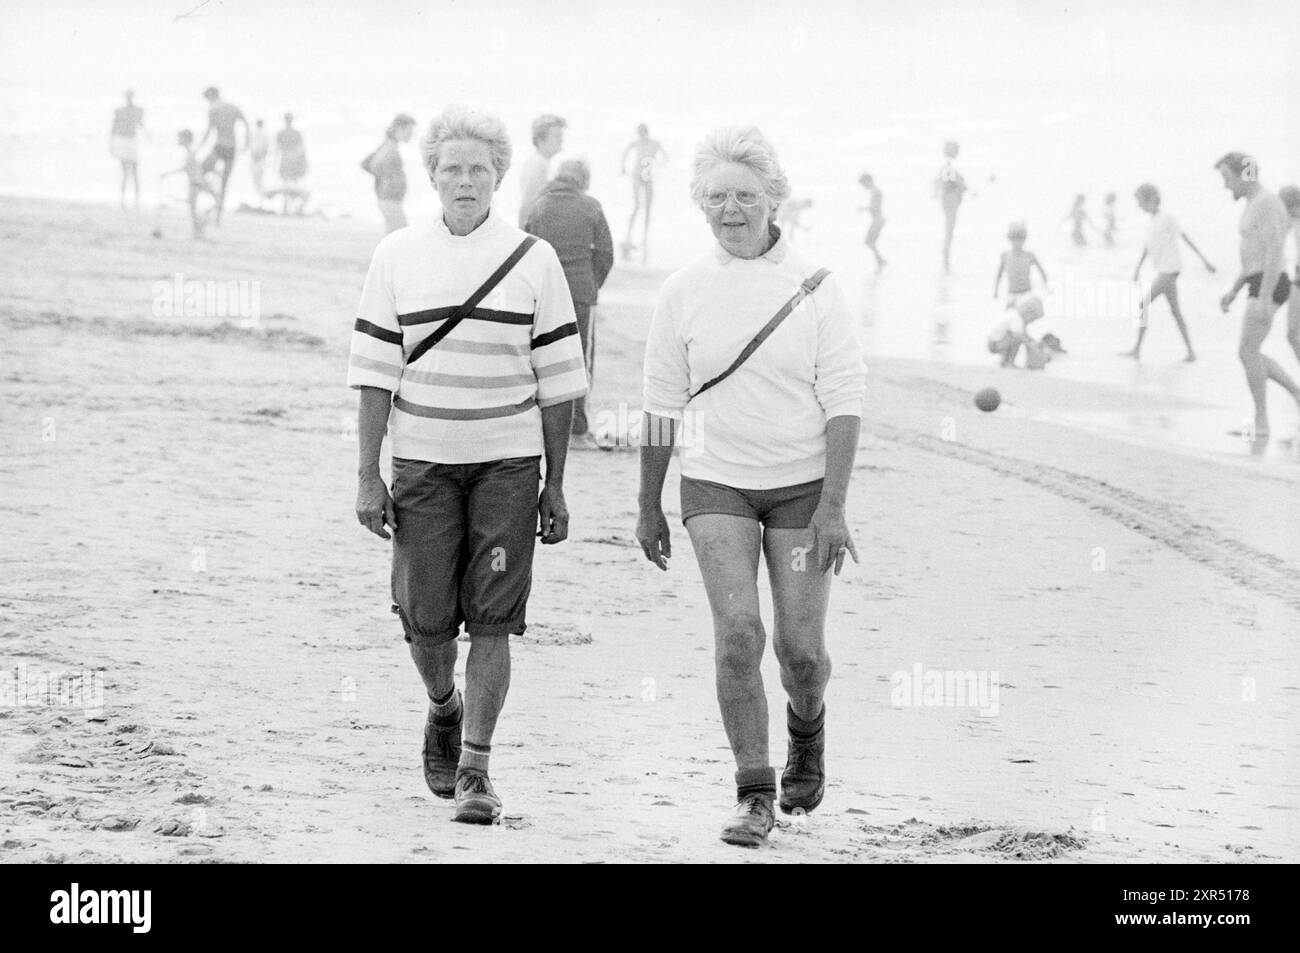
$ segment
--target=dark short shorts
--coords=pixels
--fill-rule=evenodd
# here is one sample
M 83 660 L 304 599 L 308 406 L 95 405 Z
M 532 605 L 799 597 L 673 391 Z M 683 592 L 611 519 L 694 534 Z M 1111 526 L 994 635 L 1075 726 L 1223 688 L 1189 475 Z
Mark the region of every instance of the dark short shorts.
M 1289 299 L 1291 281 L 1282 273 L 1273 291 L 1272 300 L 1277 305 L 1282 305 Z M 1264 279 L 1263 273 L 1256 273 L 1247 277 L 1246 282 L 1249 297 L 1259 299 Z
M 470 637 L 524 633 L 538 518 L 540 456 L 529 456 L 472 464 L 442 464 L 394 457 L 392 495 L 398 520 L 393 545 L 392 586 L 393 611 L 400 617 L 407 642 L 422 639 L 437 643 L 455 640 L 463 623 Z
M 218 159 L 222 159 L 226 168 L 233 164 L 235 157 L 235 149 L 229 146 L 215 145 L 203 162 L 203 169 L 206 171 L 212 171 L 216 166 Z
M 718 483 L 682 476 L 680 492 L 683 524 L 693 516 L 705 514 L 723 514 L 753 519 L 767 528 L 788 529 L 801 529 L 807 527 L 820 500 L 823 479 L 792 486 L 759 490 L 737 488 Z

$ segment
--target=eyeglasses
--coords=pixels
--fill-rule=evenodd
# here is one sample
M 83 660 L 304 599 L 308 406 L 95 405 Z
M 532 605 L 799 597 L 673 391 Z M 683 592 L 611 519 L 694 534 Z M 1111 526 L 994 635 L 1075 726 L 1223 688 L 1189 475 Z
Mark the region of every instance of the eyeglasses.
M 734 196 L 738 205 L 743 208 L 752 208 L 758 205 L 762 194 L 748 190 L 716 190 L 707 193 L 704 197 L 704 206 L 713 209 L 720 209 L 725 205 L 729 197 Z

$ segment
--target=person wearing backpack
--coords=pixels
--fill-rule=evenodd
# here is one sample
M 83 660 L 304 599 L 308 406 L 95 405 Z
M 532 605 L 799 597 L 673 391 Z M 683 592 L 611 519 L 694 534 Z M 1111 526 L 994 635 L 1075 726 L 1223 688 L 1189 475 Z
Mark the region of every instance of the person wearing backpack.
M 403 205 L 407 187 L 407 182 L 399 146 L 411 139 L 416 122 L 411 116 L 399 113 L 393 120 L 386 131 L 384 141 L 368 156 L 362 161 L 361 167 L 373 176 L 378 205 L 385 222 L 385 235 L 408 225 Z
M 736 766 L 736 810 L 720 832 L 723 842 L 757 848 L 773 829 L 777 783 L 768 748 L 768 703 L 760 671 L 766 636 L 761 619 L 757 578 L 760 556 L 766 560 L 774 604 L 773 644 L 787 697 L 788 759 L 780 781 L 780 809 L 803 814 L 819 806 L 825 789 L 825 693 L 831 670 L 824 631 L 832 568 L 838 575 L 847 554 L 858 560 L 844 512 L 858 436 L 865 385 L 862 357 L 849 308 L 836 281 L 794 248 L 774 223 L 791 190 L 771 145 L 753 126 L 718 128 L 697 147 L 691 191 L 718 242 L 709 252 L 664 281 L 653 315 L 645 352 L 638 540 L 647 559 L 665 571 L 672 546 L 660 497 L 680 426 L 681 516 L 694 548 L 713 616 L 717 697 Z

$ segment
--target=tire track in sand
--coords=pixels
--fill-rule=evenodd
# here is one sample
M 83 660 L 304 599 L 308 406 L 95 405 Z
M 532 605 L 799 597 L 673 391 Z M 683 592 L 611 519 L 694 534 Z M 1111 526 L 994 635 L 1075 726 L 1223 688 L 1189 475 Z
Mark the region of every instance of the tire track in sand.
M 1224 575 L 1245 588 L 1275 598 L 1300 611 L 1300 575 L 1285 560 L 1223 534 L 1208 525 L 1196 522 L 1176 507 L 1078 472 L 1013 457 L 925 434 L 864 420 L 864 431 L 886 441 L 962 461 L 1016 479 L 1081 504 Z

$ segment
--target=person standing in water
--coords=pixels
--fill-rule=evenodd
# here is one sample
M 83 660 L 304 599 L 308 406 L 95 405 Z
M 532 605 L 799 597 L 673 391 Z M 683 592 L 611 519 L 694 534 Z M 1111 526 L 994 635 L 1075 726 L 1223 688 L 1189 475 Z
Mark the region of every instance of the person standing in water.
M 875 183 L 872 175 L 864 172 L 859 179 L 859 183 L 867 190 L 869 198 L 869 204 L 861 209 L 870 213 L 871 221 L 865 239 L 865 244 L 875 257 L 878 268 L 886 264 L 877 247 L 877 241 L 885 223 L 882 209 L 883 195 L 881 190 Z
M 264 177 L 266 160 L 270 149 L 270 140 L 264 126 L 264 121 L 260 118 L 255 121 L 253 129 L 249 132 L 248 144 L 253 182 L 260 201 L 264 201 L 266 196 Z
M 1165 296 L 1187 350 L 1185 362 L 1193 362 L 1196 358 L 1179 304 L 1177 280 L 1182 267 L 1178 244 L 1180 238 L 1195 252 L 1210 273 L 1214 273 L 1215 269 L 1180 227 L 1171 214 L 1160 210 L 1160 194 L 1155 185 L 1144 183 L 1136 189 L 1135 197 L 1141 209 L 1153 217 L 1143 250 L 1134 272 L 1134 282 L 1138 282 L 1142 265 L 1149 256 L 1157 274 L 1149 290 L 1142 300 L 1136 344 L 1132 350 L 1119 355 L 1139 359 L 1141 347 L 1147 330 L 1150 305 L 1161 295 Z
M 1103 237 L 1107 245 L 1113 247 L 1115 243 L 1115 235 L 1117 230 L 1116 193 L 1110 192 L 1105 196 L 1104 213 L 1105 229 L 1103 233 Z
M 1214 164 L 1235 201 L 1245 198 L 1246 204 L 1239 224 L 1241 272 L 1219 303 L 1226 314 L 1242 287 L 1248 290 L 1238 354 L 1244 369 L 1254 405 L 1254 429 L 1247 434 L 1254 440 L 1263 440 L 1269 436 L 1265 386 L 1270 379 L 1282 386 L 1300 405 L 1300 388 L 1274 359 L 1261 353 L 1261 346 L 1270 329 L 1275 312 L 1290 297 L 1291 283 L 1283 268 L 1285 239 L 1289 224 L 1288 212 L 1281 199 L 1264 189 L 1260 183 L 1258 165 L 1253 157 L 1237 152 L 1229 152 Z
M 945 217 L 945 235 L 943 247 L 943 260 L 945 272 L 951 272 L 950 259 L 951 248 L 958 211 L 968 188 L 964 178 L 954 165 L 959 151 L 959 143 L 949 140 L 944 147 L 945 162 L 934 182 L 935 195 L 939 198 Z
M 241 110 L 233 104 L 223 101 L 217 88 L 209 87 L 203 94 L 209 103 L 209 124 L 196 150 L 201 150 L 208 139 L 215 136 L 215 143 L 203 163 L 204 174 L 214 171 L 218 162 L 222 164 L 221 178 L 214 221 L 219 227 L 225 202 L 227 187 L 238 147 L 236 124 L 243 123 L 246 140 L 249 132 L 248 123 Z
M 643 263 L 648 253 L 648 230 L 654 194 L 654 172 L 657 161 L 668 162 L 667 156 L 660 143 L 649 136 L 647 124 L 642 123 L 637 126 L 637 137 L 625 148 L 621 161 L 621 174 L 628 174 L 628 157 L 633 157 L 632 181 L 634 208 L 629 218 L 626 237 L 621 249 L 624 258 L 628 257 L 637 246 L 632 241 L 634 226 L 639 213 L 642 217 L 642 257 Z
M 1071 208 L 1061 220 L 1061 225 L 1068 221 L 1073 221 L 1071 237 L 1076 247 L 1086 247 L 1088 243 L 1082 227 L 1086 225 L 1099 235 L 1100 232 L 1092 221 L 1085 208 L 1086 198 L 1084 194 L 1078 194 Z
M 279 153 L 279 174 L 282 181 L 279 191 L 283 200 L 283 213 L 287 215 L 294 207 L 300 214 L 307 196 L 298 183 L 306 176 L 308 166 L 303 137 L 300 131 L 293 126 L 294 118 L 293 113 L 285 113 L 284 118 L 284 128 L 277 133 L 276 146 Z
M 135 211 L 139 212 L 138 145 L 138 132 L 144 130 L 143 110 L 133 104 L 133 90 L 128 89 L 124 93 L 125 105 L 115 109 L 110 134 L 109 152 L 121 163 L 122 175 L 120 189 L 121 209 L 126 210 L 126 196 L 128 183 L 132 185 Z

